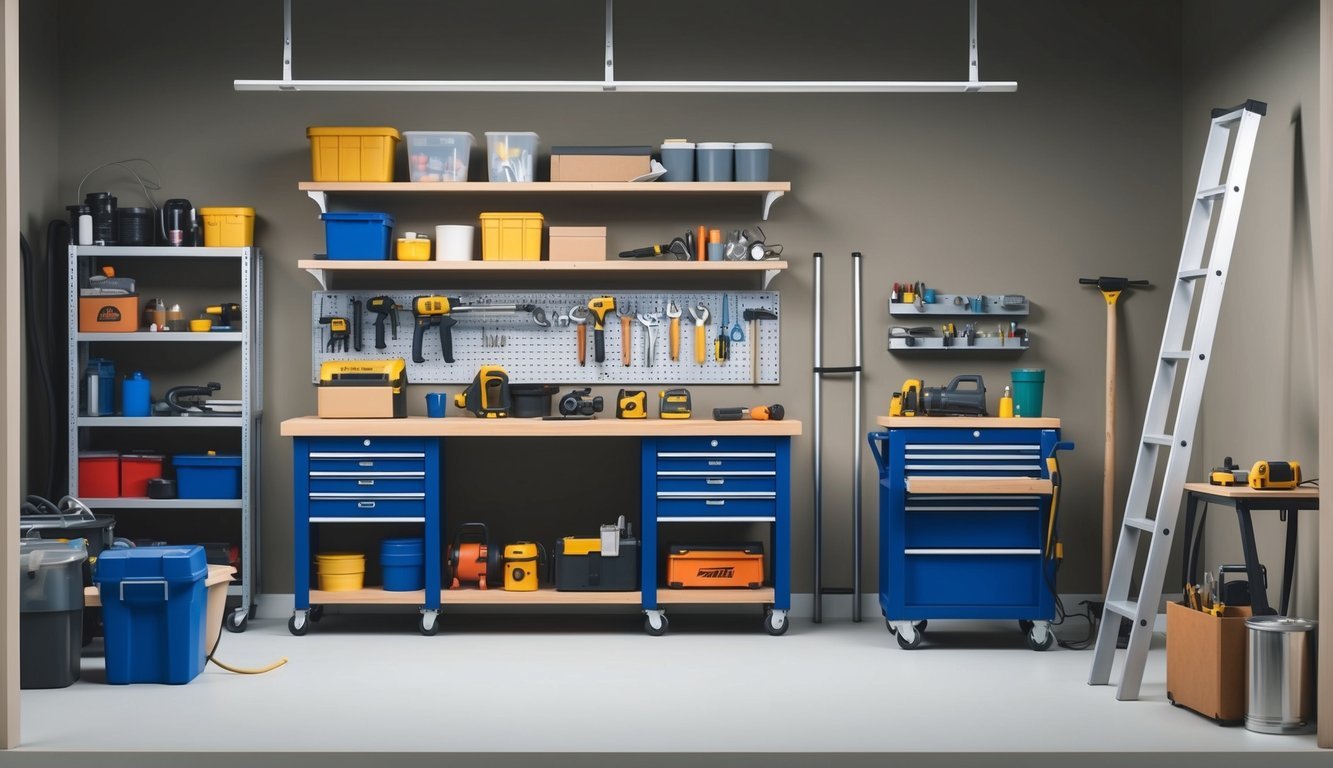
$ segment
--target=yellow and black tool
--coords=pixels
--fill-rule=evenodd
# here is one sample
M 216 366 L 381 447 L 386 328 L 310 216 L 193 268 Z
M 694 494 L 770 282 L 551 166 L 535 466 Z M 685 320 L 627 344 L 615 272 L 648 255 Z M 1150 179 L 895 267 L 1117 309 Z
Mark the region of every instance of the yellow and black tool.
M 224 303 L 206 307 L 205 312 L 210 315 L 219 316 L 219 321 L 212 326 L 213 331 L 228 331 L 235 330 L 233 321 L 240 323 L 241 307 L 236 303 Z
M 466 409 L 479 418 L 500 418 L 507 417 L 511 408 L 511 396 L 508 375 L 501 366 L 488 365 L 482 366 L 465 392 L 454 395 L 454 403 L 456 407 Z
M 631 390 L 621 389 L 617 396 L 616 417 L 622 419 L 641 419 L 647 417 L 646 392 L 642 390 Z
M 1222 467 L 1215 467 L 1210 471 L 1209 482 L 1213 485 L 1225 486 L 1244 485 L 1248 484 L 1249 472 L 1241 469 L 1238 465 L 1234 463 L 1232 457 L 1226 456 Z
M 415 296 L 412 301 L 412 310 L 414 317 L 413 352 L 412 360 L 416 363 L 424 363 L 422 344 L 426 331 L 432 327 L 440 327 L 442 356 L 446 363 L 453 363 L 452 344 L 452 329 L 457 323 L 457 319 L 451 316 L 451 308 L 459 302 L 456 298 L 436 295 Z
M 504 577 L 503 590 L 508 591 L 538 591 L 540 565 L 544 559 L 544 550 L 539 543 L 520 541 L 505 546 L 503 551 L 504 565 Z
M 899 416 L 914 416 L 921 415 L 921 399 L 922 381 L 918 379 L 907 379 L 902 386 L 901 391 L 893 393 L 888 416 L 892 417 Z
M 588 308 L 594 319 L 594 361 L 601 364 L 605 360 L 604 339 L 605 317 L 615 310 L 615 298 L 610 296 L 600 296 L 589 300 Z
M 1262 460 L 1256 462 L 1251 469 L 1248 476 L 1249 485 L 1252 489 L 1261 490 L 1287 490 L 1294 489 L 1300 485 L 1301 481 L 1300 463 L 1293 461 L 1274 461 Z
M 691 417 L 692 410 L 691 403 L 691 396 L 689 390 L 684 388 L 675 388 L 659 391 L 659 417 L 663 419 L 687 419 Z
M 366 310 L 376 316 L 374 323 L 376 333 L 375 348 L 384 350 L 387 346 L 385 338 L 385 323 L 387 319 L 391 326 L 392 337 L 395 341 L 398 336 L 399 321 L 397 313 L 398 307 L 390 296 L 383 295 L 369 298 L 365 303 Z
M 350 327 L 347 319 L 339 316 L 322 316 L 319 320 L 320 324 L 329 326 L 329 337 L 325 346 L 326 350 L 332 352 L 341 351 L 345 352 L 349 351 Z

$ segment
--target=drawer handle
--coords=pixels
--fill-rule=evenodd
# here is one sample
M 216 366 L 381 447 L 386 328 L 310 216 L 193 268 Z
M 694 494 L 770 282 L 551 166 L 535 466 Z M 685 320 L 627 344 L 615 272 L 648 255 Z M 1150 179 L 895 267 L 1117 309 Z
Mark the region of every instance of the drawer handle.
M 725 506 L 725 500 L 711 499 L 705 501 L 706 506 Z
M 722 466 L 723 462 L 715 460 L 711 460 L 707 462 L 709 466 Z
M 365 509 L 372 509 L 376 507 L 376 502 L 372 501 L 359 501 L 357 504 L 358 508 Z
M 374 486 L 375 482 L 374 480 L 361 479 L 357 481 L 357 486 Z
M 373 467 L 375 462 L 371 461 L 359 461 L 357 466 L 366 467 Z
M 711 485 L 725 485 L 725 478 L 706 478 L 706 484 Z

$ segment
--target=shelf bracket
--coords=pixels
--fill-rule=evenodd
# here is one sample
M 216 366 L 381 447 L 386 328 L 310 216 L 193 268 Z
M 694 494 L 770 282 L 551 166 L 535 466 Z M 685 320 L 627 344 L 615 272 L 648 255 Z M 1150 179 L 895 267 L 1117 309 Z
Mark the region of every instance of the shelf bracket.
M 312 190 L 307 192 L 308 197 L 314 201 L 319 208 L 321 214 L 327 213 L 327 199 L 326 192 L 321 190 Z
M 767 221 L 769 217 L 770 208 L 775 201 L 784 195 L 784 191 L 770 191 L 765 193 L 763 204 L 762 220 Z
M 761 290 L 767 290 L 771 282 L 782 270 L 770 269 L 764 270 Z
M 306 270 L 310 275 L 314 277 L 320 286 L 321 290 L 328 290 L 328 270 L 321 268 L 307 268 Z

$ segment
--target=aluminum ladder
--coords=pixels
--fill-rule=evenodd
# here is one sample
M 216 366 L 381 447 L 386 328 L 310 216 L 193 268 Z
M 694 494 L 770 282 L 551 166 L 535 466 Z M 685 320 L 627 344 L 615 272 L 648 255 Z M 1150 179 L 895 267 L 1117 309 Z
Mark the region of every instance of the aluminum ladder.
M 1088 684 L 1107 685 L 1110 679 L 1122 617 L 1132 620 L 1132 627 L 1116 696 L 1120 700 L 1137 700 L 1162 590 L 1165 571 L 1191 453 L 1201 399 L 1259 123 L 1266 112 L 1266 104 L 1251 100 L 1235 108 L 1213 110 L 1199 181 L 1194 194 L 1138 451 L 1115 553 Z M 1141 541 L 1145 535 L 1150 536 L 1147 558 L 1140 578 L 1138 599 L 1131 599 L 1130 593 Z M 1162 449 L 1168 452 L 1154 516 L 1147 516 Z M 1184 368 L 1184 378 L 1178 397 L 1174 397 L 1177 371 Z M 1203 285 L 1196 313 L 1195 296 L 1198 283 Z M 1193 318 L 1193 339 L 1184 338 Z M 1167 427 L 1174 403 L 1174 423 Z

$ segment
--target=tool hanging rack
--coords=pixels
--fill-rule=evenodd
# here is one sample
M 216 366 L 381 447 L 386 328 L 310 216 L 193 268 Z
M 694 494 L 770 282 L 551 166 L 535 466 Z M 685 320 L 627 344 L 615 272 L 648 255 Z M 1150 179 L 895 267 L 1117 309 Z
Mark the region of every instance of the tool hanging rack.
M 234 79 L 234 91 L 436 92 L 574 92 L 745 93 L 839 93 L 862 92 L 903 93 L 958 93 L 1013 92 L 1017 90 L 1017 81 L 981 81 L 979 75 L 977 20 L 977 0 L 969 0 L 969 32 L 967 52 L 968 79 L 959 81 L 713 81 L 661 80 L 617 81 L 614 72 L 613 0 L 605 0 L 604 76 L 602 80 L 357 80 L 353 79 L 301 80 L 293 78 L 293 30 L 290 0 L 284 0 L 284 26 L 282 60 L 282 78 L 278 80 Z

